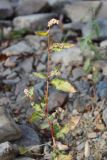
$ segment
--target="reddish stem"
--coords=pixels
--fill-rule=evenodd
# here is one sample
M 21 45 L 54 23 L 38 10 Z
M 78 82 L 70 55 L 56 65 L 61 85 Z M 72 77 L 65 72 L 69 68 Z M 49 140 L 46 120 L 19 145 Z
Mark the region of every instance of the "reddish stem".
M 53 143 L 54 148 L 56 146 L 55 143 L 54 132 L 53 123 L 49 120 L 48 115 L 48 109 L 49 95 L 49 84 L 50 70 L 50 57 L 51 53 L 50 44 L 50 36 L 48 33 L 48 54 L 47 67 L 47 75 L 46 88 L 45 98 L 46 98 L 45 114 L 46 118 L 48 121 L 49 127 L 50 125 L 50 130 Z

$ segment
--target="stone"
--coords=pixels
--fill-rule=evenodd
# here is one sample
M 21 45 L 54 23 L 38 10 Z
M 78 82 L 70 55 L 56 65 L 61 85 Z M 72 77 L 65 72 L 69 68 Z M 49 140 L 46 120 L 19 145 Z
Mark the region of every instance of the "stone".
M 18 77 L 11 79 L 4 79 L 3 82 L 5 84 L 12 85 L 17 84 L 20 80 L 20 78 Z
M 82 92 L 80 93 L 85 93 L 89 94 L 90 88 L 90 83 L 86 80 L 81 79 L 79 80 L 74 82 L 74 84 L 78 91 Z
M 41 63 L 39 63 L 36 68 L 38 73 L 39 72 L 46 70 L 46 65 L 45 65 Z
M 3 34 L 5 38 L 9 38 L 9 36 L 10 36 L 12 31 L 12 27 L 4 27 L 3 30 Z
M 76 2 L 74 1 L 71 5 L 69 4 L 65 5 L 64 10 L 67 15 L 73 22 L 77 22 L 82 20 L 83 22 L 87 22 L 93 18 L 98 10 L 101 4 L 101 2 L 99 1 L 92 1 L 94 2 L 90 1 L 80 1 Z
M 102 117 L 105 124 L 107 125 L 107 109 L 106 107 L 103 111 Z
M 88 133 L 87 137 L 88 135 L 88 138 L 92 139 L 93 138 L 97 138 L 97 136 L 98 136 L 96 132 L 90 132 L 92 133 Z
M 107 9 L 107 2 L 106 1 L 102 1 L 101 6 L 97 15 L 97 18 L 107 18 L 107 13 L 106 15 Z
M 3 77 L 10 75 L 12 72 L 10 68 L 9 68 L 5 69 L 5 71 L 3 73 Z
M 80 143 L 77 147 L 77 150 L 80 151 L 84 149 L 85 143 L 84 142 Z
M 43 14 L 37 14 L 22 16 L 15 17 L 13 21 L 13 25 L 16 31 L 17 30 L 26 29 L 24 28 L 34 30 L 39 28 L 40 26 L 43 27 L 47 27 L 47 24 L 50 19 L 54 17 L 52 16 L 56 16 L 55 15 L 51 13 L 49 14 L 50 13 L 47 13 Z
M 20 66 L 22 70 L 26 73 L 30 73 L 32 71 L 33 65 L 33 57 L 30 57 L 21 62 Z
M 71 80 L 74 81 L 86 75 L 85 74 L 85 73 L 82 68 L 76 68 L 72 70 L 72 76 Z
M 6 67 L 12 68 L 16 66 L 17 61 L 17 57 L 15 56 L 9 56 L 11 57 L 7 58 L 4 64 L 5 68 Z
M 31 47 L 29 46 L 28 45 L 25 41 L 21 41 L 17 43 L 12 45 L 9 47 L 3 50 L 2 53 L 7 56 L 17 56 L 15 55 L 20 56 L 23 54 L 26 54 L 27 55 L 32 53 L 33 52 Z
M 107 38 L 107 19 L 96 19 L 95 23 L 96 23 L 99 28 L 99 33 L 98 35 L 96 31 L 95 33 L 95 30 L 93 26 L 92 28 L 93 24 L 90 20 L 88 23 L 84 24 L 84 26 L 82 28 L 82 33 L 84 37 L 89 35 L 90 33 L 94 33 L 92 35 L 92 39 L 98 39 L 96 38 L 103 39 Z
M 56 52 L 53 54 L 52 55 L 52 59 L 53 63 L 57 64 L 60 63 L 61 63 L 65 66 L 78 64 L 82 64 L 83 60 L 83 58 L 81 54 L 81 51 L 79 47 L 74 47 L 67 49 L 63 49 L 62 51 Z
M 62 107 L 67 99 L 67 94 L 62 92 L 60 92 L 56 90 L 54 90 L 54 89 L 50 91 L 49 100 L 48 106 L 49 108 L 48 107 L 49 112 L 51 112 L 58 108 L 58 107 Z
M 105 79 L 103 80 L 98 83 L 97 82 L 96 88 L 96 92 L 98 97 L 102 99 L 107 98 L 107 80 Z
M 16 158 L 15 160 L 35 160 L 35 159 L 28 157 L 24 157 L 20 158 Z
M 26 42 L 32 47 L 33 51 L 38 51 L 40 48 L 40 44 L 43 39 L 44 41 L 44 38 L 36 35 L 29 35 L 25 37 Z M 37 54 L 37 52 L 34 53 Z
M 90 108 L 92 105 L 91 98 L 87 95 L 80 95 L 80 96 L 75 99 L 77 100 L 74 100 L 73 106 L 78 112 L 83 113 L 88 110 L 90 110 Z
M 107 46 L 107 40 L 105 40 L 100 43 L 100 47 L 102 47 L 106 48 Z
M 10 101 L 8 97 L 1 97 L 0 99 L 0 103 L 1 107 L 2 105 L 6 105 L 10 103 Z
M 13 9 L 11 3 L 10 4 L 9 0 L 0 0 L 0 19 L 3 19 L 11 17 L 13 14 Z
M 0 160 L 14 160 L 15 156 L 15 152 L 12 145 L 10 144 L 12 143 L 6 142 L 2 143 L 0 145 Z
M 19 0 L 16 8 L 16 14 L 19 15 L 28 15 L 39 12 L 40 11 L 45 12 L 43 11 L 47 9 L 45 8 L 48 8 L 48 5 L 47 0 L 39 0 L 41 1 L 35 0 L 29 0 L 31 1 L 27 0 Z
M 11 117 L 7 110 L 6 110 L 4 106 L 0 106 L 0 142 L 9 141 L 16 140 L 14 139 L 19 139 L 21 136 L 21 132 L 20 128 L 19 128 Z
M 14 141 L 14 144 L 18 146 L 17 147 L 23 146 L 24 147 L 28 150 L 27 151 L 24 155 L 26 156 L 30 156 L 31 157 L 35 155 L 33 154 L 37 155 L 35 154 L 40 154 L 41 150 L 41 144 L 40 146 L 41 142 L 40 137 L 38 135 L 37 131 L 36 131 L 28 125 L 27 124 L 23 124 L 21 125 L 20 126 L 20 127 L 22 131 L 22 138 L 18 140 Z
M 24 124 L 18 126 L 21 128 L 22 133 L 22 137 L 19 139 L 13 142 L 16 144 L 20 146 L 29 147 L 35 146 L 36 145 L 40 145 L 40 139 L 36 131 L 28 125 Z

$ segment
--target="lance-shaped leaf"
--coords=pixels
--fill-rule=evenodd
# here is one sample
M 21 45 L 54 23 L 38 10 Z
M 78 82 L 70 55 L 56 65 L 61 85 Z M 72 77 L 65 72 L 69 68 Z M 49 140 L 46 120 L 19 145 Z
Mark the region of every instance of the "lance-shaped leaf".
M 56 78 L 52 80 L 51 83 L 54 87 L 55 86 L 56 89 L 66 92 L 75 93 L 76 91 L 76 90 L 69 82 L 62 79 L 60 79 Z
M 43 31 L 39 31 L 34 33 L 39 36 L 48 36 L 48 32 L 46 31 L 47 32 Z
M 37 77 L 42 79 L 46 79 L 47 76 L 44 74 L 39 72 L 38 74 L 38 72 L 34 72 L 33 75 Z
M 88 73 L 89 72 L 90 72 L 92 68 L 91 59 L 89 57 L 85 62 L 83 67 L 84 71 Z
M 56 51 L 61 51 L 63 49 L 71 48 L 75 46 L 74 44 L 68 43 L 53 43 L 51 47 L 51 50 Z

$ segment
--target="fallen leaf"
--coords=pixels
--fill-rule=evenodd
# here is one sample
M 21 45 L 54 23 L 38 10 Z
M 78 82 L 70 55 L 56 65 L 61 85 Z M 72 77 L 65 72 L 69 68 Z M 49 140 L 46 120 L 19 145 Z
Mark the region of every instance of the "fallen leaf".
M 76 90 L 69 82 L 62 79 L 60 79 L 56 78 L 52 80 L 51 83 L 52 85 L 56 87 L 56 89 L 66 92 L 75 93 L 76 91 Z
M 68 150 L 68 146 L 64 144 L 62 144 L 62 143 L 57 141 L 56 144 L 56 145 L 59 150 L 64 150 L 62 151 L 67 150 Z
M 70 130 L 74 130 L 76 126 L 77 126 L 81 118 L 81 116 L 72 116 L 67 125 L 69 129 Z

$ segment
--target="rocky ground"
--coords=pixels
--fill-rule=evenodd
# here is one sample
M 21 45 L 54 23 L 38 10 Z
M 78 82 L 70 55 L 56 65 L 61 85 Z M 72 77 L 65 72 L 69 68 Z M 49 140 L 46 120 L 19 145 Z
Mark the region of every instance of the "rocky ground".
M 57 0 L 12 0 L 1 0 L 0 3 L 0 143 L 0 160 L 47 160 L 51 160 L 50 141 L 50 134 L 46 131 L 40 130 L 39 123 L 29 124 L 29 118 L 33 111 L 29 101 L 24 94 L 24 89 L 30 86 L 34 86 L 36 95 L 38 99 L 44 95 L 44 88 L 45 82 L 31 75 L 34 71 L 41 72 L 46 72 L 47 54 L 47 39 L 34 34 L 34 31 L 42 30 L 46 30 L 48 21 L 52 18 L 59 18 L 63 23 L 63 33 L 59 31 L 59 27 L 54 27 L 51 32 L 53 33 L 55 42 L 64 41 L 75 44 L 75 46 L 52 54 L 52 67 L 59 65 L 62 77 L 70 82 L 76 89 L 78 93 L 71 94 L 60 92 L 50 87 L 49 104 L 49 112 L 53 113 L 56 109 L 61 115 L 60 120 L 64 123 L 68 124 L 70 131 L 60 143 L 67 146 L 67 153 L 70 153 L 73 157 L 73 159 L 80 160 L 88 159 L 91 160 L 107 160 L 107 100 L 106 102 L 107 95 L 107 16 L 106 12 L 107 8 L 107 1 L 93 1 Z M 92 19 L 95 19 L 99 27 L 99 36 L 96 33 L 91 36 L 93 44 L 96 46 L 96 51 L 88 49 L 82 50 L 79 38 L 88 36 L 92 31 L 90 23 Z M 21 155 L 19 147 L 27 147 L 28 151 L 23 150 L 23 155 Z M 86 60 L 90 58 L 92 63 L 87 66 Z M 74 124 L 78 122 L 76 126 Z

